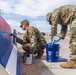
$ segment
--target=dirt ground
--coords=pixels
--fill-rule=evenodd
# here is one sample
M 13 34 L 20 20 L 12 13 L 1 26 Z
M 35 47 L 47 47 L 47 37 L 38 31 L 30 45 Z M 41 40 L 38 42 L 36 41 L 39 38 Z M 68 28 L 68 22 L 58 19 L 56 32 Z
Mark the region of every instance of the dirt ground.
M 33 56 L 32 64 L 25 64 L 25 62 L 23 62 L 23 57 L 22 59 L 23 52 L 21 52 L 19 53 L 20 59 L 20 67 L 21 75 L 41 75 L 42 72 L 48 68 L 45 66 L 45 64 L 40 60 L 44 60 L 46 58 L 44 57 L 40 58 L 42 59 L 35 59 Z
M 24 52 L 24 50 L 22 50 L 22 46 L 18 43 L 17 44 L 19 52 L 20 60 L 20 67 L 21 75 L 42 75 L 40 74 L 49 68 L 45 65 L 44 61 L 46 60 L 45 55 L 45 53 L 41 59 L 35 59 L 33 56 L 32 63 L 33 64 L 28 65 L 23 62 L 22 56 Z M 21 38 L 23 37 L 21 36 L 20 36 Z
M 66 40 L 61 40 L 57 43 L 60 44 L 59 55 L 59 61 L 57 62 L 47 62 L 46 59 L 46 49 L 44 50 L 45 52 L 41 59 L 35 59 L 33 56 L 33 60 L 31 61 L 33 61 L 31 65 L 26 65 L 25 62 L 23 62 L 22 56 L 24 51 L 22 50 L 20 45 L 18 45 L 19 49 L 17 50 L 19 50 L 20 62 L 20 67 L 21 75 L 76 75 L 76 69 L 65 69 L 61 67 L 60 66 L 61 63 L 65 63 L 68 58 L 69 60 L 70 51 L 68 47 L 69 47 L 69 42 L 68 44 L 69 40 L 67 36 L 65 39 Z M 49 37 L 46 37 L 47 42 L 49 39 Z
M 18 45 L 19 49 L 17 50 L 19 50 L 20 62 L 20 67 L 21 75 L 47 75 L 51 74 L 49 75 L 54 75 L 52 71 L 50 70 L 55 69 L 61 69 L 60 65 L 59 67 L 60 64 L 58 62 L 54 63 L 50 63 L 46 61 L 46 49 L 45 52 L 41 59 L 35 59 L 33 56 L 32 64 L 28 65 L 24 63 L 26 62 L 23 62 L 22 56 L 24 52 L 19 44 Z M 46 40 L 48 40 L 48 37 L 46 37 Z

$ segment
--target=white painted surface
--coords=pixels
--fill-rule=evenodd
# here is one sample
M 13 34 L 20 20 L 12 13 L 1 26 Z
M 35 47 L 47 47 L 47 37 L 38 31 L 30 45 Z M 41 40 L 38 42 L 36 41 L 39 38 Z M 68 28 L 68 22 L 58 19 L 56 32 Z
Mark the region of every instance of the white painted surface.
M 16 75 L 16 71 L 17 63 L 17 49 L 15 45 L 14 46 L 9 59 L 6 67 L 6 71 L 10 74 L 8 75 Z

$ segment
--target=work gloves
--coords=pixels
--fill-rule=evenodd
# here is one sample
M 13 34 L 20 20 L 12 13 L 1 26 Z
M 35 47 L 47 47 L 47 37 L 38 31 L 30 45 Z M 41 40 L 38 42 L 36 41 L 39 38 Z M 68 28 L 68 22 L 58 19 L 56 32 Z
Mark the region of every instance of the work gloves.
M 48 43 L 53 43 L 53 39 L 51 38 Z
M 60 38 L 54 39 L 51 38 L 48 43 L 48 45 L 52 47 L 54 43 L 61 41 L 60 40 Z
M 51 38 L 48 43 L 55 43 L 61 40 L 60 39 L 60 38 L 55 39 L 55 40 Z
M 18 38 L 17 34 L 11 34 L 15 37 L 14 38 L 18 39 Z
M 58 38 L 54 40 L 53 43 L 59 42 L 60 40 L 60 38 Z

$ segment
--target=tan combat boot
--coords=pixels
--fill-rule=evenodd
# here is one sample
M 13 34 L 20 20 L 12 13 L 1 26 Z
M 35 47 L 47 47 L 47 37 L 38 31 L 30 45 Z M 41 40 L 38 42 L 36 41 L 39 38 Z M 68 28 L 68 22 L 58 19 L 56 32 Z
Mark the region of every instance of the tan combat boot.
M 36 59 L 40 59 L 44 53 L 44 51 L 42 51 L 38 53 L 37 56 L 35 56 Z
M 66 62 L 67 63 L 60 64 L 61 67 L 66 68 L 76 68 L 76 61 L 71 59 Z

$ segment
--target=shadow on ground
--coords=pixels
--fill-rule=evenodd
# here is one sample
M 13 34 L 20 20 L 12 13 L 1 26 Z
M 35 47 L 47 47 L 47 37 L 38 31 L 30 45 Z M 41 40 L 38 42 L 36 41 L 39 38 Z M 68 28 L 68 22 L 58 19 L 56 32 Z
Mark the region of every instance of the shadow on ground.
M 66 58 L 62 58 L 60 57 L 58 61 L 59 62 L 66 62 L 68 60 Z
M 49 66 L 46 66 L 42 60 L 46 60 L 46 57 L 44 55 L 41 59 L 37 59 L 33 58 L 33 63 L 29 65 L 26 65 L 23 61 L 22 57 L 23 53 L 21 52 L 19 53 L 20 59 L 20 67 L 21 75 L 54 75 L 50 70 L 48 67 Z M 47 73 L 48 70 L 50 72 L 48 73 Z M 46 72 L 45 72 L 45 71 L 46 71 Z

